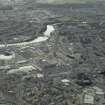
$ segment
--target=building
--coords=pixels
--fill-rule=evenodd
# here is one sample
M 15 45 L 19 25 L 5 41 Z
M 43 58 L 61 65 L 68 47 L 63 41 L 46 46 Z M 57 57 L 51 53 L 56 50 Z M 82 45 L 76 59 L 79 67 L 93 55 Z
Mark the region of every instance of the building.
M 12 51 L 6 50 L 2 50 L 4 51 L 0 51 L 0 67 L 3 68 L 4 66 L 4 68 L 8 66 L 9 67 L 13 66 L 15 63 L 15 53 Z

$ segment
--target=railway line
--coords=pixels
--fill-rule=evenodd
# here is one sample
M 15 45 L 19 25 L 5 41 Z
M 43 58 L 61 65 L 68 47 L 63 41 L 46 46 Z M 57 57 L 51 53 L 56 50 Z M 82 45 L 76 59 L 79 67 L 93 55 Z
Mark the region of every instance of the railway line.
M 24 36 L 25 35 L 26 36 L 27 34 L 27 36 L 31 34 L 32 35 L 34 35 L 30 37 L 32 38 L 30 38 L 20 42 L 19 41 L 14 43 L 9 43 L 5 42 L 8 44 L 4 45 L 6 44 L 0 44 L 0 48 L 2 48 L 6 46 L 10 47 L 15 46 L 22 46 L 32 44 L 47 41 L 45 40 L 49 39 L 51 32 L 55 31 L 54 30 L 54 27 L 51 25 L 47 25 L 51 27 L 47 27 L 46 31 L 45 29 L 45 32 L 42 33 L 42 36 L 38 35 L 40 36 L 33 36 L 35 35 L 34 30 L 29 27 L 29 29 L 25 31 L 26 30 L 22 31 L 19 30 L 17 33 L 15 32 L 11 34 L 10 35 L 8 31 L 8 34 L 4 35 L 7 36 L 6 39 L 9 40 L 9 37 L 14 37 L 14 35 L 17 35 L 15 34 L 22 36 L 20 35 Z

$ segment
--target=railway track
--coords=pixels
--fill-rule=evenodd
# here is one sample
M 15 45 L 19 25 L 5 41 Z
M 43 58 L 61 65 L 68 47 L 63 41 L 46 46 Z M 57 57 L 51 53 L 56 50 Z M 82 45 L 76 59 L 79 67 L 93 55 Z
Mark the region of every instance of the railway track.
M 2 33 L 4 32 L 0 33 L 1 40 L 3 36 L 3 38 L 4 40 L 8 41 L 8 40 L 10 41 L 5 43 L 7 43 L 6 46 L 10 47 L 13 46 L 22 46 L 32 44 L 41 42 L 45 41 L 50 37 L 50 33 L 55 30 L 54 29 L 52 30 L 48 29 L 44 32 L 47 32 L 49 35 L 48 36 L 43 34 L 47 34 L 43 32 L 41 35 L 40 32 L 38 37 L 38 31 L 37 33 L 38 28 L 33 26 L 34 27 L 29 27 L 30 25 L 25 26 L 24 24 L 24 29 L 21 25 L 21 28 L 17 29 L 15 28 L 17 27 L 18 28 L 19 25 L 14 26 L 16 27 L 11 28 L 13 29 L 9 31 L 7 28 L 6 32 Z M 9 40 L 12 39 L 16 37 L 19 38 L 17 37 L 23 38 L 21 37 L 25 38 L 25 36 L 29 38 L 25 39 L 22 39 L 22 42 L 21 39 L 15 42 L 16 41 L 13 40 Z M 5 44 L 0 44 L 0 48 L 1 48 L 5 47 Z M 10 42 L 14 42 L 15 43 L 9 43 Z M 55 28 L 53 26 L 50 27 Z M 13 30 L 14 28 L 15 30 Z
M 22 45 L 27 42 L 28 43 L 27 41 L 31 41 L 31 40 L 36 38 L 38 37 L 37 34 L 38 36 L 37 31 L 42 29 L 39 29 L 44 27 L 40 27 L 41 25 L 33 23 L 22 21 L 23 22 L 13 21 L 1 21 L 0 24 L 1 22 L 0 27 L 0 37 L 1 41 L 8 43 L 8 46 L 15 45 L 20 45 L 21 42 Z M 6 45 L 2 44 L 1 43 L 0 47 L 2 47 Z M 41 35 L 40 31 L 39 33 L 39 37 Z M 14 40 L 15 39 L 17 40 Z

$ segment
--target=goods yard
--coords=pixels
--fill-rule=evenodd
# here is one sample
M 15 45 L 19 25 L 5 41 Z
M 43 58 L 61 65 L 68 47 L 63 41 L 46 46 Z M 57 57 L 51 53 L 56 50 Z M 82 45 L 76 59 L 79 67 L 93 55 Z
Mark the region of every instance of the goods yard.
M 89 3 L 59 4 L 51 4 L 41 3 L 41 1 L 37 3 L 33 0 L 29 2 L 26 0 L 22 1 L 20 0 L 19 2 L 14 0 L 12 2 L 8 1 L 5 5 L 2 0 L 0 2 L 0 105 L 105 105 L 105 34 L 105 16 L 104 12 L 105 10 L 104 1 L 98 1 L 93 3 L 87 2 Z

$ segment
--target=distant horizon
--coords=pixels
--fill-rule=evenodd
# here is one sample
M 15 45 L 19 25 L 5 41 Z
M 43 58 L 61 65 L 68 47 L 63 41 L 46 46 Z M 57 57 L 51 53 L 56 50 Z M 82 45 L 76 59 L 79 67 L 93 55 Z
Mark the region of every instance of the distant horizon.
M 105 1 L 105 0 L 37 0 L 37 2 L 42 3 L 57 4 L 58 4 L 71 3 L 69 4 L 73 3 L 86 3 L 91 2 L 89 3 L 94 2 L 101 1 Z
M 30 1 L 26 0 L 0 0 L 0 4 L 7 5 L 13 3 L 14 2 L 18 3 L 17 2 L 27 1 L 26 2 L 34 1 L 33 2 L 35 1 L 37 3 L 50 4 L 62 4 L 69 3 L 67 4 L 78 3 L 86 3 L 91 2 L 89 3 L 94 2 L 101 1 L 105 1 L 105 0 L 28 0 Z

